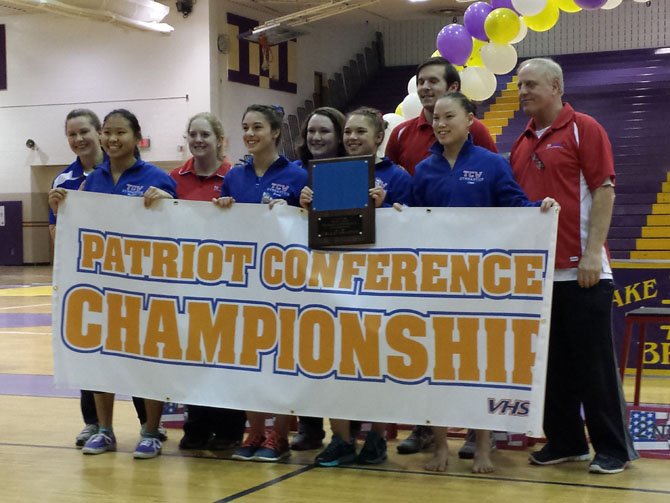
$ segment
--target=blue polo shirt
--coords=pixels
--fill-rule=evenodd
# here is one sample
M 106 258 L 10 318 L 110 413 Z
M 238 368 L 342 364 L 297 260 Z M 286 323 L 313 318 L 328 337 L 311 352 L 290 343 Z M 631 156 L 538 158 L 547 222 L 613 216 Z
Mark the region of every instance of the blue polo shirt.
M 525 194 L 513 177 L 511 168 L 507 160 L 501 156 L 481 147 L 475 146 L 469 138 L 463 146 L 453 168 L 443 155 L 443 146 L 437 141 L 430 149 L 431 155 L 417 165 L 413 180 L 412 205 L 428 207 L 496 207 L 539 206 L 541 202 L 530 202 Z
M 87 177 L 84 171 L 84 168 L 78 156 L 77 159 L 58 175 L 53 181 L 52 188 L 62 188 L 70 190 L 78 190 L 81 185 L 86 178 Z M 49 207 L 49 225 L 56 225 L 56 216 Z M 106 154 L 103 153 L 103 163 L 107 158 Z
M 412 184 L 412 177 L 407 171 L 391 161 L 390 159 L 383 157 L 375 166 L 375 185 L 380 186 L 387 192 L 382 207 L 389 207 L 396 203 L 409 204 L 411 198 Z
M 150 186 L 164 190 L 176 198 L 176 183 L 166 172 L 154 165 L 148 163 L 141 159 L 137 159 L 133 165 L 122 173 L 117 183 L 113 181 L 109 158 L 87 176 L 84 191 L 112 194 L 141 197 Z
M 261 177 L 257 177 L 253 163 L 253 159 L 232 168 L 226 175 L 223 181 L 221 193 L 221 197 L 233 197 L 236 202 L 243 203 L 266 203 L 273 199 L 285 199 L 290 206 L 299 206 L 300 192 L 307 183 L 309 173 L 297 162 L 291 162 L 281 154 L 278 158 Z

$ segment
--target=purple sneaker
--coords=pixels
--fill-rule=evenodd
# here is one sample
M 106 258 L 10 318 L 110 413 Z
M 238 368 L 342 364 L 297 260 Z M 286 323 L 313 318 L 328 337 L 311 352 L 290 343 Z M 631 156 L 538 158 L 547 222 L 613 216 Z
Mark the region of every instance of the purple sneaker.
M 137 445 L 133 454 L 134 458 L 139 459 L 148 459 L 156 457 L 161 454 L 162 447 L 161 442 L 158 438 L 148 437 L 144 437 Z
M 82 451 L 85 454 L 100 454 L 109 451 L 116 451 L 116 440 L 114 434 L 110 432 L 111 433 L 98 433 L 90 437 L 83 446 Z

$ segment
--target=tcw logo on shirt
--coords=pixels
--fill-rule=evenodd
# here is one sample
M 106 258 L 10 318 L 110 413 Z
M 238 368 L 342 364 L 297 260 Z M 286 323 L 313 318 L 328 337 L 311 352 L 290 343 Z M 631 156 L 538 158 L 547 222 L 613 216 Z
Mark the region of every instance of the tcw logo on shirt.
M 267 192 L 275 199 L 283 199 L 287 198 L 290 194 L 290 186 L 288 185 L 274 182 L 268 187 Z
M 464 170 L 462 175 L 459 180 L 471 184 L 479 183 L 484 181 L 483 172 L 481 171 L 474 171 Z
M 124 194 L 130 196 L 141 196 L 145 193 L 145 189 L 143 185 L 139 185 L 127 184 L 124 190 L 123 191 Z

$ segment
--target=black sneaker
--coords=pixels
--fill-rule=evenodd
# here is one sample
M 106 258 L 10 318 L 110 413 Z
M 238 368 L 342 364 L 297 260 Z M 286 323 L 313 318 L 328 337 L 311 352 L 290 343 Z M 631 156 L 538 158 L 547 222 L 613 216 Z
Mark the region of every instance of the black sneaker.
M 328 445 L 315 459 L 315 464 L 326 467 L 333 467 L 345 464 L 353 463 L 356 459 L 355 440 L 348 442 L 344 441 L 339 435 L 333 435 L 331 441 Z
M 386 440 L 375 431 L 370 431 L 367 435 L 365 442 L 357 458 L 358 463 L 365 464 L 378 464 L 387 459 L 387 447 Z
M 297 451 L 311 450 L 321 448 L 323 444 L 322 438 L 302 432 L 300 432 L 294 436 L 290 444 L 290 449 Z
M 623 472 L 627 465 L 627 461 L 623 461 L 608 455 L 597 453 L 589 466 L 589 472 L 601 474 L 614 474 Z
M 397 452 L 400 454 L 413 454 L 429 447 L 434 443 L 434 436 L 431 427 L 423 426 L 415 426 L 410 435 L 396 446 Z
M 586 461 L 590 458 L 588 451 L 580 454 L 569 454 L 556 452 L 547 443 L 541 450 L 534 452 L 529 455 L 529 463 L 537 465 L 553 465 L 567 462 Z
M 179 443 L 178 448 L 182 450 L 206 450 L 208 447 L 208 438 L 200 438 L 184 435 Z

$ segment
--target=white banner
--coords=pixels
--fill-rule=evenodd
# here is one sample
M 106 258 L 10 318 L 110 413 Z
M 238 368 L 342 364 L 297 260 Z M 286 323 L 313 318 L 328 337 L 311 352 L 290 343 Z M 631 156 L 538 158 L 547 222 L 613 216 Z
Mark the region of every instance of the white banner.
M 376 245 L 315 252 L 307 247 L 307 213 L 293 207 L 237 204 L 227 211 L 206 202 L 163 201 L 145 210 L 142 199 L 71 191 L 59 212 L 54 273 L 53 337 L 56 381 L 58 386 L 116 392 L 169 401 L 300 415 L 491 429 L 541 435 L 557 218 L 557 212 L 542 214 L 538 208 L 418 208 L 377 210 L 377 240 Z

